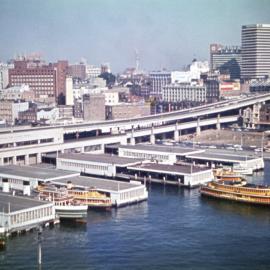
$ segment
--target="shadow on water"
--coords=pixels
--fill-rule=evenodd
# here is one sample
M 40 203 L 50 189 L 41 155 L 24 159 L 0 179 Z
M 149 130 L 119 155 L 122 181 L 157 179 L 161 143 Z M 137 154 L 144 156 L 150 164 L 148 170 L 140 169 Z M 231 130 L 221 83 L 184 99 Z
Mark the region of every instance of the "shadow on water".
M 87 231 L 87 222 L 81 223 L 83 222 L 70 221 L 66 220 L 62 220 L 60 223 L 60 225 L 59 229 L 64 232 L 65 230 L 65 232 L 72 231 L 70 232 L 83 231 Z
M 269 206 L 259 205 L 254 205 L 237 202 L 233 201 L 223 200 L 213 198 L 205 197 L 201 197 L 200 199 L 202 203 L 206 204 L 211 207 L 220 212 L 227 214 L 237 215 L 248 219 L 255 219 L 269 223 L 270 223 L 270 208 Z

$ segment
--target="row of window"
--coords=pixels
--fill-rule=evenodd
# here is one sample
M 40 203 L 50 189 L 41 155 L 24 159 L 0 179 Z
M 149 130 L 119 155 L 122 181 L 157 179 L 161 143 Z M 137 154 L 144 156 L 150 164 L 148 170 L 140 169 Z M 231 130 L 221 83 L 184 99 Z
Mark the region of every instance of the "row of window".
M 70 166 L 83 168 L 97 170 L 104 171 L 108 171 L 108 166 L 99 165 L 89 164 L 85 164 L 73 162 L 65 161 L 61 160 L 63 161 L 60 161 L 60 164 L 64 166 Z
M 16 214 L 13 214 L 11 217 L 11 225 L 17 224 L 19 223 L 23 223 L 37 219 L 45 217 L 50 216 L 53 214 L 53 210 L 51 205 L 50 207 L 46 207 L 39 209 L 34 210 Z
M 155 159 L 153 160 L 157 160 L 164 161 L 162 160 L 167 160 L 170 158 L 166 155 L 156 154 L 142 153 L 126 151 L 123 151 L 123 155 L 127 157 L 140 158 L 150 160 Z
M 121 193 L 120 196 L 120 200 L 126 200 L 132 198 L 136 198 L 144 195 L 144 188 L 139 188 L 141 189 L 132 190 L 134 191 L 125 192 Z

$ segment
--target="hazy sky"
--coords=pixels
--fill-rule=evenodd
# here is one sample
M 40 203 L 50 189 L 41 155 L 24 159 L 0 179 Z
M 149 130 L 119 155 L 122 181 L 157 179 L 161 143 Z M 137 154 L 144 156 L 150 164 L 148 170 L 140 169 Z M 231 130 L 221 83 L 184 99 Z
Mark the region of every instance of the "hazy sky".
M 53 61 L 60 59 L 67 59 L 72 63 L 78 62 L 83 57 L 87 59 L 89 63 L 97 65 L 104 62 L 111 62 L 112 72 L 118 72 L 127 67 L 135 66 L 135 48 L 139 51 L 141 67 L 146 70 L 157 70 L 162 68 L 173 69 L 178 69 L 191 62 L 193 58 L 208 60 L 209 56 L 209 44 L 215 42 L 234 45 L 240 45 L 241 39 L 241 25 L 255 23 L 270 23 L 270 0 L 0 0 L 0 60 L 4 61 L 13 57 L 15 53 L 41 52 L 46 61 Z

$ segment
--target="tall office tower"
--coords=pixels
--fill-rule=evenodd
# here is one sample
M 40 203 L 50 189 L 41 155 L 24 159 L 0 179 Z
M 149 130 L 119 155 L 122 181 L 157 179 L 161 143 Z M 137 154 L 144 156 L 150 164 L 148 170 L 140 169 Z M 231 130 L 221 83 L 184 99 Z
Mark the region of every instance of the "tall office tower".
M 56 76 L 56 81 L 57 85 L 56 90 L 56 96 L 58 99 L 58 103 L 63 105 L 64 103 L 62 99 L 61 101 L 61 96 L 63 100 L 63 95 L 65 98 L 66 94 L 66 78 L 68 73 L 68 69 L 69 65 L 67 60 L 60 60 L 56 63 L 54 63 L 54 67 L 55 67 L 57 71 Z
M 215 70 L 219 70 L 221 74 L 229 74 L 231 79 L 240 79 L 241 54 L 241 50 L 240 47 L 236 46 L 225 46 L 218 44 L 211 44 L 210 47 L 210 63 L 211 69 L 213 72 Z
M 245 80 L 256 79 L 262 79 L 270 76 L 270 24 L 256 24 L 252 25 L 246 25 L 242 26 L 242 57 L 241 78 Z
M 152 72 L 148 75 L 151 75 L 149 76 L 152 88 L 150 94 L 152 95 L 161 97 L 162 93 L 162 90 L 163 86 L 170 84 L 172 80 L 171 77 L 171 72 L 165 71 L 158 71 L 156 72 Z
M 46 65 L 39 60 L 32 60 L 25 59 L 21 60 L 16 60 L 14 63 L 14 68 L 9 70 L 9 86 L 19 86 L 23 84 L 29 85 L 30 89 L 34 91 L 36 98 L 51 101 L 55 101 L 56 95 L 56 78 L 57 70 L 52 64 Z
M 65 88 L 66 74 L 68 65 L 68 61 L 59 61 L 54 64 L 47 64 L 39 59 L 28 59 L 26 58 L 21 60 L 14 60 L 14 69 L 9 69 L 9 82 L 10 86 L 19 86 L 23 84 L 29 85 L 30 89 L 34 91 L 35 97 L 41 101 L 47 101 L 51 102 L 58 101 L 59 96 L 65 96 Z M 62 101 L 60 104 L 64 104 Z

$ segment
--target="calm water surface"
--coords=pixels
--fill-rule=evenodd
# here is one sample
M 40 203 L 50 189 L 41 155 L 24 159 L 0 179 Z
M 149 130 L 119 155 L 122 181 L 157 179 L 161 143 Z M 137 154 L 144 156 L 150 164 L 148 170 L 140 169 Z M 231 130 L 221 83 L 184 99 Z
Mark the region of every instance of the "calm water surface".
M 89 212 L 87 226 L 74 226 L 62 225 L 52 229 L 45 229 L 43 233 L 43 264 L 42 269 L 145 269 L 193 269 L 270 269 L 270 209 L 263 207 L 248 206 L 231 202 L 219 201 L 200 197 L 197 189 L 193 190 L 180 189 L 173 187 L 149 186 L 149 201 L 143 203 L 107 212 Z M 6 250 L 0 253 L 0 269 L 37 269 L 37 246 L 36 233 L 30 233 L 10 239 Z M 256 183 L 270 184 L 270 163 L 266 162 L 265 174 L 260 173 L 249 179 Z

